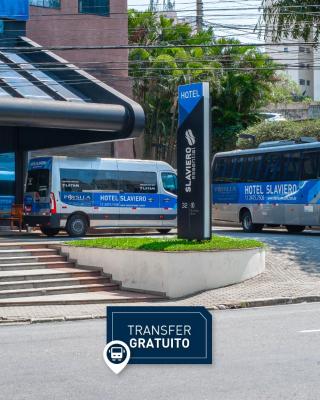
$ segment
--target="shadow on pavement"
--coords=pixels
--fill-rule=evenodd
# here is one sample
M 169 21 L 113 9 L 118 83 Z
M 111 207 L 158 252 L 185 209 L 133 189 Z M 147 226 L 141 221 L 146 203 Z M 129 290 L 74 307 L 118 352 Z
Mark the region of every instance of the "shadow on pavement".
M 290 264 L 294 263 L 303 271 L 314 276 L 318 276 L 320 279 L 320 232 L 316 231 L 308 231 L 298 234 L 289 234 L 285 231 L 277 230 L 265 230 L 261 233 L 248 234 L 243 232 L 239 229 L 227 229 L 214 230 L 214 234 L 225 235 L 247 239 L 247 238 L 259 240 L 267 244 L 269 248 L 269 257 L 273 256 L 281 259 L 282 256 L 288 260 L 286 268 L 290 268 Z

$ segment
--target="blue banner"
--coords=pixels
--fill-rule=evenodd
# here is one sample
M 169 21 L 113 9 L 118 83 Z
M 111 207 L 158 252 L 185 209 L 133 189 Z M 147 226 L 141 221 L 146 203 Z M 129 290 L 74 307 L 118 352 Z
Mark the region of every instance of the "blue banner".
M 0 0 L 0 18 L 10 18 L 8 19 L 27 21 L 29 18 L 29 0 Z
M 201 100 L 203 96 L 203 83 L 196 83 L 192 84 L 179 86 L 178 92 L 179 108 L 179 126 L 181 126 L 188 116 L 194 110 L 197 105 Z
M 107 307 L 107 343 L 118 341 L 124 342 L 130 349 L 130 364 L 212 364 L 212 315 L 203 307 L 174 307 L 170 306 L 166 307 L 160 306 L 134 307 L 131 306 L 127 307 Z
M 270 204 L 274 203 L 287 204 L 320 204 L 320 181 L 316 180 L 311 180 L 309 181 L 272 182 L 247 183 L 215 184 L 212 185 L 212 191 L 213 203 L 249 204 L 253 204 L 257 203 L 262 204 Z
M 52 158 L 50 157 L 42 157 L 40 158 L 32 159 L 29 163 L 29 170 L 48 169 L 50 170 L 52 165 Z
M 61 192 L 60 197 L 61 201 L 66 204 L 81 207 L 119 207 L 123 208 L 127 207 L 134 208 L 157 208 L 161 207 L 171 209 L 176 209 L 177 200 L 174 196 L 154 194 L 122 193 L 108 193 L 102 192 L 98 193 L 84 192 Z

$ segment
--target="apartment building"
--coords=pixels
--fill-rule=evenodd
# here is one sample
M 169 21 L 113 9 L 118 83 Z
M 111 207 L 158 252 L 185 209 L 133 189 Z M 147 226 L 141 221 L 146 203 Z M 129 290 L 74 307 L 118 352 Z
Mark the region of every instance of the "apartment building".
M 27 24 L 27 36 L 43 46 L 80 46 L 84 47 L 97 46 L 116 46 L 128 44 L 127 0 L 29 0 L 30 8 L 30 18 Z M 128 77 L 128 49 L 122 49 L 80 49 L 75 50 L 55 52 L 62 57 L 84 69 L 106 83 L 111 85 L 129 96 L 131 92 Z
M 28 20 L 28 0 L 10 0 L 10 4 L 0 1 L 0 36 L 2 47 L 0 54 L 0 185 L 0 211 L 10 211 L 12 203 L 22 204 L 23 198 L 23 190 L 27 160 L 31 153 L 40 155 L 63 154 L 74 156 L 107 156 L 108 146 L 112 140 L 129 144 L 144 131 L 144 113 L 140 105 L 118 91 L 62 59 L 53 52 L 48 52 L 26 36 L 26 24 Z
M 128 33 L 127 0 L 29 0 L 29 12 L 30 16 L 27 22 L 27 37 L 44 46 L 53 47 L 68 46 L 72 47 L 109 46 L 119 46 L 128 44 Z M 64 51 L 54 51 L 58 55 L 124 94 L 131 97 L 132 93 L 131 83 L 128 77 L 128 49 L 87 49 L 83 48 Z M 108 143 L 101 146 L 92 144 L 85 154 L 89 156 L 97 155 L 106 157 L 110 156 L 132 158 L 136 154 L 141 156 L 141 152 L 135 148 L 133 141 L 125 141 L 114 144 Z M 59 148 L 59 154 L 69 155 L 69 149 Z

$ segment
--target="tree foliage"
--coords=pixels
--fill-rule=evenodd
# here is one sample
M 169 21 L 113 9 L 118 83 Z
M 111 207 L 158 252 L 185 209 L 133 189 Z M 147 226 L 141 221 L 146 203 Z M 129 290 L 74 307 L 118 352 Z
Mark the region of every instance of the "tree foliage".
M 214 145 L 216 151 L 233 148 L 236 142 L 236 133 L 256 120 L 256 109 L 265 104 L 270 88 L 270 84 L 274 79 L 274 62 L 253 46 L 237 46 L 240 42 L 236 40 L 215 39 L 212 29 L 205 30 L 199 33 L 193 33 L 191 25 L 184 23 L 176 23 L 171 19 L 157 15 L 149 11 L 143 13 L 129 10 L 129 44 L 141 44 L 150 46 L 171 45 L 164 48 L 140 48 L 131 50 L 129 72 L 133 80 L 133 90 L 135 99 L 143 105 L 146 115 L 145 156 L 168 161 L 175 164 L 175 144 L 178 108 L 177 99 L 177 90 L 179 85 L 202 81 L 209 81 L 212 99 L 212 116 L 214 131 Z M 208 47 L 182 47 L 179 45 L 200 45 L 208 45 Z
M 320 15 L 319 11 L 320 5 L 320 0 L 262 0 L 262 16 L 259 23 L 260 27 L 265 31 L 265 39 L 270 41 L 279 41 L 284 38 L 304 39 L 306 41 L 319 42 L 320 34 Z
M 300 85 L 299 85 L 286 74 L 285 73 L 277 74 L 276 80 L 270 86 L 270 93 L 268 98 L 270 103 L 274 104 L 300 102 L 310 102 L 312 98 L 305 96 L 301 89 Z

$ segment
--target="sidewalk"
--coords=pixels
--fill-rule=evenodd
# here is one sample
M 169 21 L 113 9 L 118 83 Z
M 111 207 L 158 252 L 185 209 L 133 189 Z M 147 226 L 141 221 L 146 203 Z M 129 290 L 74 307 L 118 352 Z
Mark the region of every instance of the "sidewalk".
M 200 305 L 212 309 L 220 308 L 256 306 L 311 301 L 320 301 L 320 233 L 311 231 L 300 235 L 290 235 L 280 231 L 272 231 L 249 237 L 256 238 L 265 242 L 268 246 L 267 255 L 266 272 L 259 276 L 239 284 L 220 289 L 210 290 L 181 300 L 150 303 L 154 305 Z M 105 316 L 105 308 L 107 304 L 90 304 L 88 305 L 64 305 L 42 306 L 6 307 L 0 307 L 0 324 L 12 321 L 38 322 L 49 319 L 57 320 L 91 318 L 100 318 Z M 236 228 L 218 228 L 216 233 L 230 236 L 241 237 L 247 237 Z

